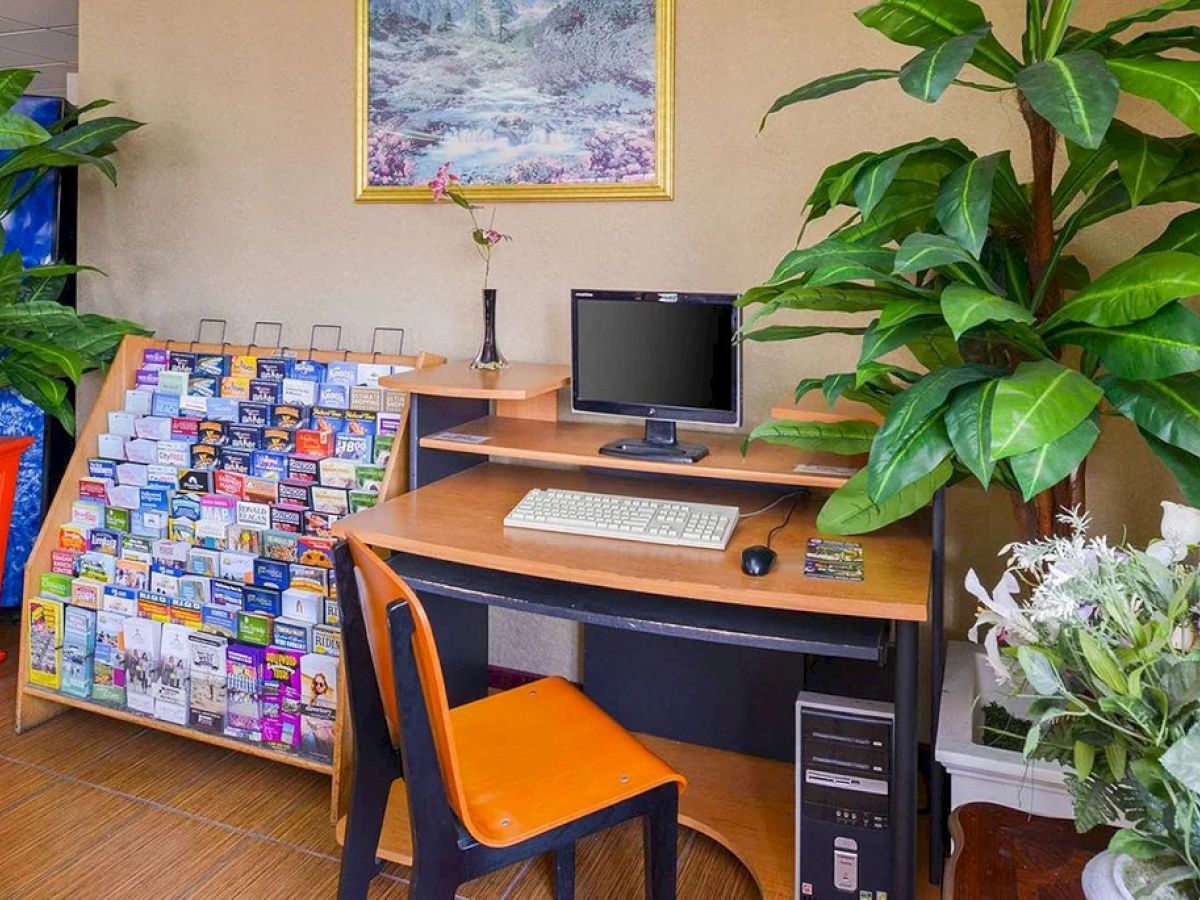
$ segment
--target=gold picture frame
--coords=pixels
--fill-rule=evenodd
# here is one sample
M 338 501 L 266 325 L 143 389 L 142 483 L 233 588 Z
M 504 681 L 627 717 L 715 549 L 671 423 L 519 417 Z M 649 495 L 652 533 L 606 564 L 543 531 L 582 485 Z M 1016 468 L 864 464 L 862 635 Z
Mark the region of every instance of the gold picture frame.
M 468 185 L 463 189 L 467 197 L 475 202 L 498 202 L 648 200 L 671 200 L 674 191 L 675 35 L 675 0 L 655 0 L 656 57 L 655 112 L 655 180 L 636 183 L 607 182 L 585 183 Z M 369 140 L 370 12 L 372 0 L 356 0 L 356 93 L 355 178 L 356 200 L 360 202 L 432 202 L 431 192 L 425 185 L 401 186 L 372 185 L 369 181 L 368 154 Z

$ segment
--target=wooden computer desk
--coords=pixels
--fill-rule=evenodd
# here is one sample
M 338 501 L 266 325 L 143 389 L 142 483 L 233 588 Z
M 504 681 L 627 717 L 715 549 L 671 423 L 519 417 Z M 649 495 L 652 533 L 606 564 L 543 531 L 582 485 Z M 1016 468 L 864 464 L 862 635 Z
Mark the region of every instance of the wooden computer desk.
M 612 704 L 654 686 L 630 683 L 620 659 L 604 658 L 603 673 L 591 661 L 594 633 L 666 638 L 713 647 L 753 648 L 882 662 L 895 627 L 896 778 L 893 815 L 895 898 L 910 898 L 915 888 L 918 625 L 929 617 L 932 516 L 921 516 L 862 539 L 867 576 L 860 585 L 814 580 L 803 575 L 804 543 L 813 534 L 821 496 L 804 499 L 774 543 L 779 559 L 769 576 L 754 579 L 740 572 L 740 550 L 760 541 L 779 519 L 774 513 L 742 521 L 724 553 L 505 528 L 501 520 L 527 490 L 536 487 L 557 487 L 731 504 L 750 512 L 799 485 L 828 490 L 842 484 L 857 461 L 756 445 L 743 457 L 740 436 L 706 432 L 699 438 L 712 449 L 709 458 L 691 466 L 600 456 L 598 447 L 632 427 L 557 421 L 558 393 L 569 381 L 566 367 L 518 365 L 500 372 L 471 372 L 464 363 L 452 363 L 430 372 L 394 376 L 386 384 L 410 392 L 410 493 L 343 521 L 337 530 L 396 553 L 394 564 L 424 598 L 434 622 L 453 703 L 476 699 L 487 690 L 487 606 L 516 609 L 585 623 L 585 688 L 595 676 L 607 679 L 596 688 Z M 650 721 L 645 741 L 691 780 L 681 803 L 681 822 L 720 841 L 742 860 L 767 898 L 793 897 L 794 766 L 783 762 L 663 737 L 674 725 Z M 390 859 L 411 858 L 410 838 L 402 827 L 385 834 Z M 795 472 L 800 462 L 844 469 L 846 474 Z M 343 749 L 337 767 L 345 767 L 350 754 Z

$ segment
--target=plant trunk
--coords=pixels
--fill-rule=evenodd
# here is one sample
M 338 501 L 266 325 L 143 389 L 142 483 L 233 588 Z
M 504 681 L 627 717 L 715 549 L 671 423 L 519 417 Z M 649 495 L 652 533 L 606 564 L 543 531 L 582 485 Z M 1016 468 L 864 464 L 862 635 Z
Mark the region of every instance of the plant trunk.
M 1010 491 L 1016 535 L 1019 541 L 1030 541 L 1065 533 L 1068 529 L 1057 520 L 1057 515 L 1064 509 L 1084 508 L 1086 504 L 1086 474 L 1087 460 L 1085 459 L 1071 476 L 1026 503 L 1018 491 Z
M 1053 127 L 1034 110 L 1022 95 L 1019 106 L 1029 131 L 1033 178 L 1031 195 L 1032 213 L 1032 228 L 1025 242 L 1030 278 L 1030 295 L 1034 295 L 1048 270 L 1054 250 L 1055 236 L 1053 204 L 1054 174 L 1057 134 Z M 1015 523 L 1019 539 L 1026 540 L 1048 537 L 1064 530 L 1056 518 L 1061 509 L 1070 509 L 1085 504 L 1086 459 L 1069 478 L 1027 502 L 1015 491 L 1012 496 Z M 1041 306 L 1034 312 L 1039 321 L 1044 320 L 1061 304 L 1061 290 L 1053 278 L 1046 291 Z

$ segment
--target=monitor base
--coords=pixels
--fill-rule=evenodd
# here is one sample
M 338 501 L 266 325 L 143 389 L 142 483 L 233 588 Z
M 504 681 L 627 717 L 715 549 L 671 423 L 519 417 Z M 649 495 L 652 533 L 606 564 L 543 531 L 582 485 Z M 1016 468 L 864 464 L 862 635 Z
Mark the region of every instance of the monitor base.
M 640 439 L 633 438 L 616 440 L 601 447 L 598 451 L 603 455 L 615 456 L 672 463 L 691 464 L 699 461 L 708 455 L 708 448 L 699 444 L 678 441 L 676 437 L 676 422 L 646 419 L 645 436 Z

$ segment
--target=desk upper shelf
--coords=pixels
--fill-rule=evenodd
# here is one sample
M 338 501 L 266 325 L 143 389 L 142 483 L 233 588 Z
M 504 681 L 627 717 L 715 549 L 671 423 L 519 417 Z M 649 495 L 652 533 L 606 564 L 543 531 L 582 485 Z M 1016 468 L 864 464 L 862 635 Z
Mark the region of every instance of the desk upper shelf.
M 689 432 L 682 437 L 706 445 L 711 453 L 697 464 L 685 464 L 602 455 L 599 448 L 612 441 L 635 434 L 636 424 L 539 421 L 492 416 L 454 427 L 453 432 L 487 439 L 475 444 L 432 435 L 420 439 L 422 448 L 548 463 L 699 478 L 837 489 L 865 462 L 865 458 L 806 452 L 759 442 L 753 443 L 744 457 L 741 451 L 744 435 L 727 432 Z
M 497 370 L 472 370 L 465 361 L 453 361 L 443 365 L 380 378 L 380 384 L 385 387 L 423 395 L 470 399 L 505 401 L 528 401 L 547 394 L 554 394 L 570 382 L 571 367 L 565 365 L 526 363 L 513 363 L 509 368 Z

